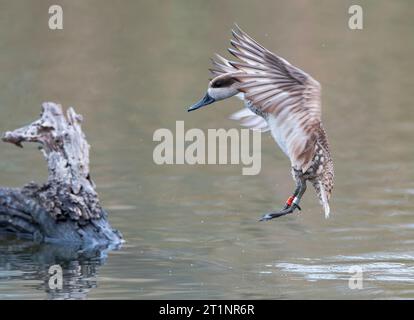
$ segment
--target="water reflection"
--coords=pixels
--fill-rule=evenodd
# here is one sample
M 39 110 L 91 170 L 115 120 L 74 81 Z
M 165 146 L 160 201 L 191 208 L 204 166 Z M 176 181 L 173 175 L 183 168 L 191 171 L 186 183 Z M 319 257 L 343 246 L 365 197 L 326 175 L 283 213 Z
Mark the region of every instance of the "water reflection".
M 364 30 L 351 31 L 348 27 L 350 1 L 286 1 L 264 0 L 259 3 L 247 0 L 207 1 L 202 0 L 146 1 L 125 0 L 119 5 L 109 0 L 61 1 L 65 14 L 63 31 L 51 32 L 47 29 L 47 0 L 32 1 L 9 1 L 0 9 L 0 131 L 21 126 L 22 121 L 36 119 L 41 101 L 50 100 L 73 106 L 84 116 L 84 128 L 91 146 L 91 171 L 103 204 L 110 214 L 111 224 L 122 232 L 127 242 L 122 250 L 111 252 L 109 259 L 97 258 L 82 260 L 78 252 L 66 263 L 69 273 L 88 298 L 224 298 L 413 298 L 413 267 L 414 194 L 413 109 L 414 1 L 363 1 Z M 225 54 L 234 21 L 267 47 L 307 71 L 322 84 L 323 121 L 330 139 L 336 170 L 336 184 L 332 200 L 332 218 L 325 220 L 312 189 L 305 196 L 302 213 L 272 223 L 260 224 L 256 220 L 267 211 L 279 208 L 293 187 L 288 160 L 278 151 L 269 135 L 262 135 L 262 172 L 257 176 L 240 176 L 241 166 L 156 166 L 153 161 L 153 132 L 160 128 L 174 129 L 176 120 L 185 120 L 185 128 L 240 128 L 227 117 L 242 107 L 235 98 L 197 114 L 186 113 L 186 106 L 198 98 L 206 86 L 211 55 L 215 52 Z M 12 268 L 5 268 L 9 259 L 2 258 L 0 298 L 46 298 L 46 270 L 58 257 L 44 263 L 36 245 L 21 250 L 9 262 L 20 261 Z M 20 186 L 31 180 L 45 181 L 46 171 L 41 154 L 29 145 L 25 152 L 3 144 L 0 148 L 0 185 Z M 346 271 L 352 263 L 366 268 L 365 290 L 349 290 Z M 5 256 L 18 243 L 0 241 Z M 81 268 L 91 265 L 91 274 Z
M 37 244 L 32 242 L 15 239 L 10 237 L 6 237 L 2 235 L 0 239 L 0 289 L 2 283 L 6 283 L 10 281 L 15 282 L 22 280 L 29 284 L 24 286 L 45 292 L 45 298 L 54 300 L 57 299 L 86 299 L 90 290 L 97 287 L 97 275 L 100 267 L 106 262 L 108 250 L 114 248 L 100 248 L 86 249 L 76 246 L 66 246 L 47 244 Z M 61 275 L 53 271 L 55 267 L 62 272 L 62 281 L 61 285 L 54 279 Z M 13 294 L 9 294 L 5 293 L 5 297 L 14 298 Z

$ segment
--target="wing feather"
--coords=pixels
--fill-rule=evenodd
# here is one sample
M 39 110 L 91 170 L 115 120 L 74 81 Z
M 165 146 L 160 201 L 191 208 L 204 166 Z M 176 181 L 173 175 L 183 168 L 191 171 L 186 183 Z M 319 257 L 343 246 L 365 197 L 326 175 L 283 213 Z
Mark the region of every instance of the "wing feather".
M 308 170 L 312 157 L 316 141 L 313 134 L 315 126 L 319 126 L 321 121 L 320 84 L 308 74 L 266 49 L 243 31 L 236 25 L 236 30 L 232 30 L 233 38 L 229 52 L 240 61 L 230 61 L 220 56 L 220 65 L 215 64 L 215 68 L 224 73 L 229 72 L 237 73 L 236 77 L 240 82 L 240 90 L 244 95 L 244 99 L 251 103 L 260 111 L 273 117 L 283 140 L 285 149 L 293 164 L 304 171 Z M 246 124 L 253 127 L 261 125 L 260 121 L 253 118 L 245 119 L 253 116 L 260 117 L 250 111 L 251 115 L 244 117 L 238 117 Z
M 265 119 L 260 116 L 257 115 L 247 108 L 245 108 L 233 114 L 230 117 L 230 119 L 239 121 L 242 126 L 249 128 L 253 130 L 257 130 L 263 132 L 269 131 L 270 129 Z

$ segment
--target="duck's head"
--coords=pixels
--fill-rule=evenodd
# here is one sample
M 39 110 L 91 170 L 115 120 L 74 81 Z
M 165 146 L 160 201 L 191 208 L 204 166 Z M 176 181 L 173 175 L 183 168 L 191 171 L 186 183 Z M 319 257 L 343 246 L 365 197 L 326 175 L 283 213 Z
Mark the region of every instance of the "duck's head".
M 238 80 L 230 73 L 220 75 L 211 80 L 208 87 L 207 92 L 203 98 L 188 109 L 188 111 L 192 111 L 213 103 L 217 101 L 223 100 L 231 97 L 239 93 L 238 88 L 240 84 Z

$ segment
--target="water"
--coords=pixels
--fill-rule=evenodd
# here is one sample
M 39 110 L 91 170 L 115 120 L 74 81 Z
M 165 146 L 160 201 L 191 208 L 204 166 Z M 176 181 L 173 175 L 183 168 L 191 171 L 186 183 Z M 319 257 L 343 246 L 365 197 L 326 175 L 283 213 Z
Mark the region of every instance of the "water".
M 347 28 L 349 2 L 313 1 L 262 1 L 259 5 L 246 1 L 207 2 L 203 1 L 124 1 L 115 7 L 111 1 L 61 1 L 64 9 L 64 30 L 51 32 L 47 27 L 49 1 L 0 1 L 0 131 L 11 130 L 38 117 L 41 101 L 54 101 L 73 107 L 85 117 L 84 128 L 91 146 L 91 171 L 104 206 L 109 211 L 112 225 L 122 231 L 127 242 L 120 250 L 108 252 L 79 252 L 79 248 L 45 247 L 9 238 L 0 240 L 0 298 L 44 299 L 49 298 L 183 299 L 187 298 L 348 299 L 414 298 L 414 180 L 412 138 L 414 134 L 414 116 L 412 83 L 414 44 L 412 40 L 414 2 L 364 1 L 364 31 L 352 31 Z M 184 110 L 204 93 L 208 77 L 209 57 L 215 52 L 225 54 L 234 21 L 266 46 L 313 75 L 323 86 L 323 117 L 335 160 L 336 184 L 331 204 L 332 218 L 326 220 L 311 188 L 303 198 L 303 212 L 261 224 L 257 219 L 268 210 L 278 209 L 293 189 L 288 162 L 267 133 L 262 138 L 262 170 L 258 176 L 241 176 L 241 165 L 216 166 L 156 165 L 152 162 L 153 132 L 162 127 L 174 129 L 176 120 L 185 120 L 185 128 L 230 128 L 238 126 L 226 117 L 242 107 L 236 98 L 190 114 Z M 20 186 L 31 180 L 45 181 L 46 169 L 41 155 L 33 145 L 22 150 L 3 143 L 0 153 L 0 185 Z M 64 288 L 60 293 L 48 290 L 48 267 L 57 263 L 63 266 Z M 363 290 L 352 290 L 347 286 L 352 265 L 363 269 Z

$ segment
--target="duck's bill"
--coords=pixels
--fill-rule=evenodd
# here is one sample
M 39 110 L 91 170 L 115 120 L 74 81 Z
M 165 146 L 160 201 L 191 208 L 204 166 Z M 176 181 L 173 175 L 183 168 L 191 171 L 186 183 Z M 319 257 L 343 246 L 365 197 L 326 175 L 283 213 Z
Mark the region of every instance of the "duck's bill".
M 205 106 L 213 103 L 214 101 L 215 103 L 215 99 L 213 99 L 207 92 L 206 95 L 199 101 L 188 109 L 188 112 L 193 111 Z

